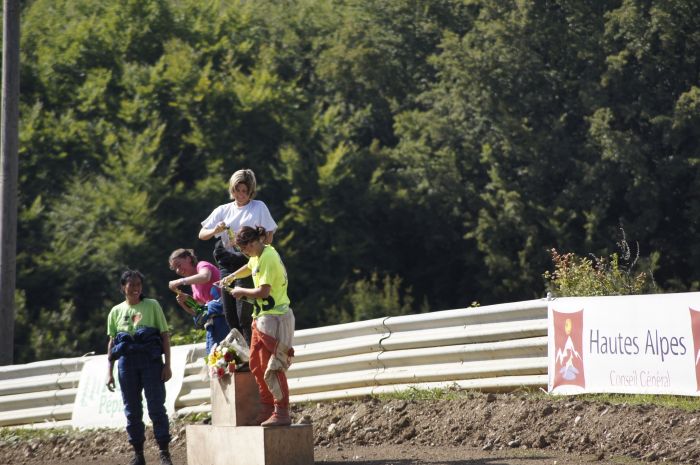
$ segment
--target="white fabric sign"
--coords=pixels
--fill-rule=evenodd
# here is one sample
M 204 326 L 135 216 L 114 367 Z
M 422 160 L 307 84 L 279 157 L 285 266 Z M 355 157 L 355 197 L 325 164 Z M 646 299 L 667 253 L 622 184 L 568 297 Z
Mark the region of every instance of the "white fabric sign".
M 108 360 L 106 355 L 102 355 L 91 358 L 83 366 L 74 404 L 71 423 L 74 428 L 125 427 L 126 421 L 117 372 L 116 362 L 114 369 L 114 375 L 116 387 L 113 393 L 106 388 Z M 191 347 L 185 346 L 176 346 L 171 348 L 171 363 L 172 377 L 166 384 L 166 410 L 169 416 L 175 412 L 175 402 L 181 390 L 186 365 L 191 355 Z M 145 397 L 143 401 L 144 422 L 150 424 Z
M 651 394 L 700 395 L 700 373 L 698 366 L 700 343 L 700 293 L 627 296 L 562 298 L 550 301 L 548 307 L 548 328 L 549 392 L 556 394 L 573 394 L 598 392 Z

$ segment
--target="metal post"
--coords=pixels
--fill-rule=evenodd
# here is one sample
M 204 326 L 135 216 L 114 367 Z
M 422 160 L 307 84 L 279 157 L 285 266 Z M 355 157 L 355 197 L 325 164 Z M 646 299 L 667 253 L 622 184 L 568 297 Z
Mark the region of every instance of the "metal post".
M 14 294 L 16 283 L 17 203 L 18 165 L 18 154 L 19 86 L 19 71 L 20 11 L 19 0 L 3 0 L 3 51 L 2 74 L 2 97 L 0 121 L 0 365 L 8 365 L 13 363 L 14 356 L 13 349 L 14 342 L 15 306 Z

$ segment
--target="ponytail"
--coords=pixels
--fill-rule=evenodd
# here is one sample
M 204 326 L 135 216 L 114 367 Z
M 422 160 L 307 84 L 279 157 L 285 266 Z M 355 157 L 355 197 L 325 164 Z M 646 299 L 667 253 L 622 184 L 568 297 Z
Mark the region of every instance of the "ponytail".
M 264 227 L 260 226 L 256 226 L 255 228 L 248 226 L 243 226 L 236 236 L 236 243 L 238 247 L 244 246 L 257 240 L 261 238 L 265 238 L 267 233 Z

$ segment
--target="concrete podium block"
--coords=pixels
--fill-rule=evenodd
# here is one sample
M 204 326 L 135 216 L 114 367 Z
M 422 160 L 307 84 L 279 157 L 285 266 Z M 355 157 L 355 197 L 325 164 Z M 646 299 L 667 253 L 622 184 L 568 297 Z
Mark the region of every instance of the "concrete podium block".
M 260 405 L 258 389 L 253 373 L 247 372 L 236 372 L 221 378 L 211 377 L 210 383 L 212 414 L 212 425 L 219 426 L 248 426 L 253 425 L 259 411 Z
M 242 427 L 228 426 L 186 425 L 187 459 L 188 465 L 314 465 L 313 444 L 313 430 L 311 425 L 294 425 L 287 427 L 266 427 L 254 426 Z

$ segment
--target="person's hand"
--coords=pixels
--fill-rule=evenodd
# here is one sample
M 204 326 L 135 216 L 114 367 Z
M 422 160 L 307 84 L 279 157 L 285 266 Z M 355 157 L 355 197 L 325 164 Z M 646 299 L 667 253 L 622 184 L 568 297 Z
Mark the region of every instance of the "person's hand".
M 237 286 L 230 290 L 231 295 L 235 298 L 237 299 L 243 297 L 244 295 L 244 288 Z
M 222 221 L 215 226 L 214 230 L 214 234 L 218 234 L 224 231 L 227 227 L 227 225 Z
M 195 315 L 195 312 L 186 305 L 186 302 L 190 295 L 183 292 L 181 292 L 177 294 L 176 299 L 179 305 L 180 304 L 190 315 Z
M 178 292 L 179 288 L 179 287 L 181 284 L 181 279 L 175 279 L 177 280 L 173 280 L 169 281 L 169 288 L 174 292 Z
M 171 367 L 168 365 L 164 365 L 162 370 L 161 377 L 162 382 L 166 382 L 172 378 L 172 374 Z
M 111 392 L 114 392 L 115 388 L 115 382 L 114 377 L 112 373 L 111 372 L 108 376 L 108 379 L 106 385 L 107 389 Z
M 218 282 L 214 283 L 217 287 L 230 286 L 235 280 L 235 272 L 221 278 Z

